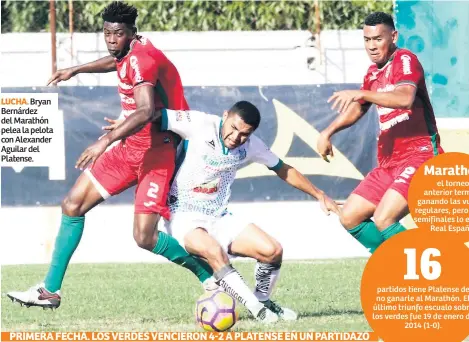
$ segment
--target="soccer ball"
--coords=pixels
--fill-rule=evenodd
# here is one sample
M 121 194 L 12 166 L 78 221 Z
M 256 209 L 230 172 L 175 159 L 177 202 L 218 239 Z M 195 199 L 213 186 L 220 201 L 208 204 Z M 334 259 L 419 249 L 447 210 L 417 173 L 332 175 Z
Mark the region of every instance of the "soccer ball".
M 232 328 L 238 319 L 238 314 L 236 306 L 236 301 L 229 295 L 221 290 L 217 290 L 212 292 L 207 292 L 198 298 L 196 305 L 196 317 L 198 325 L 207 331 L 214 331 L 218 332 L 225 331 Z

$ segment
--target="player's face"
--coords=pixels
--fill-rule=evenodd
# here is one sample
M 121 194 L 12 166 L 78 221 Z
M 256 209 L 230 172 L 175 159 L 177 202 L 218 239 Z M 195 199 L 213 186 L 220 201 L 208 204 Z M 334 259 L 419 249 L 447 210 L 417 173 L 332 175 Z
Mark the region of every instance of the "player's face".
M 393 30 L 388 26 L 383 24 L 379 24 L 375 26 L 364 26 L 364 35 L 365 47 L 368 54 L 372 62 L 380 66 L 385 64 L 391 56 L 395 49 L 397 41 L 398 36 L 397 31 Z
M 253 126 L 246 124 L 240 116 L 236 114 L 225 112 L 224 115 L 224 120 L 221 133 L 223 141 L 225 145 L 228 149 L 233 149 L 245 143 L 248 138 L 254 131 Z
M 134 32 L 128 28 L 126 24 L 120 23 L 115 23 L 105 22 L 103 30 L 106 44 L 109 52 L 113 57 L 118 58 L 124 57 L 129 49 L 131 41 L 134 37 Z

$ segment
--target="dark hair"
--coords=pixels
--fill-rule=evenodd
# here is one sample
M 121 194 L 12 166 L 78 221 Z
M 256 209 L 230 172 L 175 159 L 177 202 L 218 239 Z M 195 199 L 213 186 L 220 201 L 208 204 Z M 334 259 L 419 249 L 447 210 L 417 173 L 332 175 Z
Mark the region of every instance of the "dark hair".
M 367 26 L 375 26 L 379 24 L 383 24 L 388 26 L 389 27 L 393 30 L 395 30 L 394 20 L 393 20 L 392 16 L 386 13 L 382 12 L 375 12 L 368 15 L 365 19 L 364 24 Z
M 251 126 L 255 129 L 257 129 L 260 123 L 261 118 L 258 108 L 251 103 L 247 101 L 239 101 L 232 106 L 229 111 L 230 114 L 236 114 L 240 116 L 245 123 Z
M 102 20 L 113 23 L 122 23 L 126 24 L 130 28 L 135 27 L 135 24 L 138 13 L 137 9 L 133 6 L 122 2 L 114 1 L 107 6 L 106 6 L 101 14 Z

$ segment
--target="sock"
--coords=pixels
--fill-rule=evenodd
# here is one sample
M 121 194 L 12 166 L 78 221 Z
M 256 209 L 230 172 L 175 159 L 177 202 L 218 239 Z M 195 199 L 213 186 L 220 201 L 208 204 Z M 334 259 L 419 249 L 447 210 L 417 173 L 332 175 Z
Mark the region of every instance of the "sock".
M 392 224 L 381 232 L 381 235 L 384 240 L 387 240 L 393 236 L 399 233 L 406 231 L 406 228 L 398 222 Z
M 242 304 L 256 317 L 264 306 L 256 297 L 252 292 L 239 273 L 229 264 L 226 264 L 222 269 L 215 273 L 215 278 L 218 284 L 229 294 L 236 299 Z
M 61 288 L 64 276 L 71 258 L 81 239 L 83 233 L 85 218 L 84 216 L 78 217 L 72 217 L 62 214 L 61 226 L 55 241 L 55 245 L 49 269 L 45 279 L 45 288 L 51 292 L 55 292 Z
M 191 271 L 202 283 L 213 275 L 213 272 L 210 266 L 202 260 L 189 254 L 179 243 L 175 238 L 163 232 L 158 232 L 158 239 L 156 245 L 152 251 L 153 253 L 164 257 L 172 262 L 185 268 Z
M 352 229 L 348 231 L 350 234 L 372 253 L 384 242 L 381 232 L 377 229 L 376 224 L 370 219 L 364 221 Z
M 262 302 L 269 300 L 275 285 L 278 280 L 280 272 L 281 263 L 277 264 L 270 264 L 258 262 L 256 263 L 255 272 L 256 285 L 255 289 L 254 294 L 258 300 Z

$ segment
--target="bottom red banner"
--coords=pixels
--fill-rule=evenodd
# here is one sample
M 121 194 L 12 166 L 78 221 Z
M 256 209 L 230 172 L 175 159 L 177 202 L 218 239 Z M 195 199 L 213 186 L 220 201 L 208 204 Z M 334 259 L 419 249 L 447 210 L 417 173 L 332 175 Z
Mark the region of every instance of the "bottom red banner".
M 2 341 L 120 341 L 211 341 L 332 341 L 336 342 L 341 341 L 378 341 L 378 336 L 372 332 L 1 332 Z

